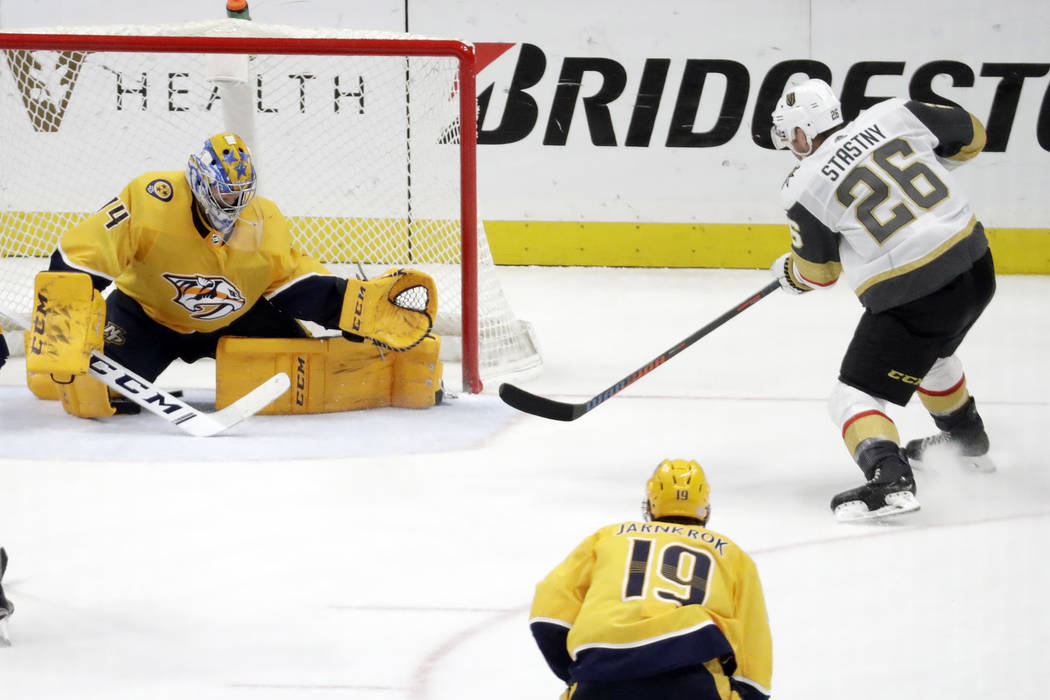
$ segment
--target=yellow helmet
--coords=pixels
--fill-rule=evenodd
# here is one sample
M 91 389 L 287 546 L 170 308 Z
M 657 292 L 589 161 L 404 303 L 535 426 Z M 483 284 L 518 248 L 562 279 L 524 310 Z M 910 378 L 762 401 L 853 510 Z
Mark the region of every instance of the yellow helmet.
M 694 518 L 706 522 L 710 512 L 709 498 L 710 488 L 702 469 L 696 461 L 678 459 L 661 461 L 647 483 L 646 509 L 650 519 L 657 519 L 668 516 L 677 516 Z
M 237 134 L 223 131 L 204 142 L 202 150 L 189 156 L 186 172 L 186 178 L 196 199 L 212 227 L 224 233 L 231 231 L 241 212 L 255 195 L 257 182 L 256 173 L 249 148 Z

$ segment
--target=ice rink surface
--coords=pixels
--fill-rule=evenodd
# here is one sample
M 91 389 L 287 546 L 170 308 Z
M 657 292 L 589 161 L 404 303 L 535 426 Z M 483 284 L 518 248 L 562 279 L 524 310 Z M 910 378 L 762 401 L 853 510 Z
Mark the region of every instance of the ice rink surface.
M 27 393 L 17 359 L 0 371 L 0 542 L 11 555 L 6 589 L 18 608 L 8 624 L 14 645 L 0 650 L 0 696 L 7 700 L 135 699 L 260 700 L 351 698 L 362 700 L 555 699 L 562 689 L 533 646 L 526 622 L 534 585 L 583 538 L 606 523 L 638 517 L 645 478 L 662 457 L 696 458 L 705 468 L 713 490 L 711 526 L 751 552 L 763 578 L 774 641 L 773 697 L 806 700 L 1045 698 L 1050 682 L 1050 565 L 1050 476 L 1044 431 L 1050 426 L 1050 278 L 1009 276 L 959 354 L 991 436 L 997 474 L 966 474 L 936 463 L 916 474 L 922 511 L 883 524 L 837 525 L 827 507 L 832 494 L 861 482 L 824 407 L 861 306 L 844 285 L 796 298 L 776 292 L 580 420 L 561 424 L 517 413 L 497 400 L 495 381 L 479 396 L 465 396 L 425 411 L 395 410 L 303 417 L 256 417 L 221 437 L 195 440 L 151 415 L 82 422 Z M 629 270 L 500 268 L 501 281 L 517 316 L 534 324 L 546 358 L 542 374 L 516 382 L 530 391 L 577 402 L 598 393 L 769 282 L 764 271 Z M 208 399 L 213 367 L 174 368 L 160 382 Z M 890 411 L 905 439 L 932 433 L 932 424 L 918 401 Z

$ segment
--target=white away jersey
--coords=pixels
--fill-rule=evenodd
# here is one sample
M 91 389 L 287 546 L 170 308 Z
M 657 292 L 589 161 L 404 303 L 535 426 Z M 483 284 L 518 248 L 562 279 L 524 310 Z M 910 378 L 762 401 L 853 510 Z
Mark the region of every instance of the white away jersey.
M 969 267 L 987 251 L 987 239 L 966 198 L 957 189 L 947 165 L 974 157 L 984 146 L 984 129 L 976 119 L 963 109 L 892 99 L 875 105 L 826 139 L 814 153 L 802 160 L 782 186 L 782 199 L 791 224 L 795 274 L 804 287 L 828 286 L 842 273 L 865 306 L 876 312 L 929 294 Z

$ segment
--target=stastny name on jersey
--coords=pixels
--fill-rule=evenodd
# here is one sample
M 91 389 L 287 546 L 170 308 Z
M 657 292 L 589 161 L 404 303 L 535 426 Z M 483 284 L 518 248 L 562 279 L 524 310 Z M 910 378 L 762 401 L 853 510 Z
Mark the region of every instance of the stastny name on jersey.
M 861 131 L 852 137 L 839 144 L 835 152 L 822 167 L 820 172 L 834 182 L 848 169 L 851 163 L 866 154 L 866 152 L 885 139 L 885 135 L 879 126 L 876 124 Z

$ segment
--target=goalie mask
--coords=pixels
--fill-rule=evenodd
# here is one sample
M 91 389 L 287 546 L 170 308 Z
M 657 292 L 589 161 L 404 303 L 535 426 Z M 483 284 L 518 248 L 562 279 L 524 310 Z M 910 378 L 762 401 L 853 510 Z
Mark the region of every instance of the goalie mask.
M 224 234 L 231 231 L 240 213 L 254 196 L 256 188 L 256 175 L 250 151 L 241 138 L 235 134 L 227 132 L 213 136 L 205 142 L 201 151 L 190 155 L 186 171 L 186 177 L 195 199 L 212 227 Z
M 799 157 L 808 156 L 812 151 L 812 142 L 816 136 L 843 123 L 840 103 L 831 88 L 825 81 L 818 79 L 808 79 L 786 92 L 778 102 L 772 113 L 772 141 L 777 149 L 790 149 Z M 795 128 L 801 129 L 810 143 L 810 150 L 803 152 L 796 151 L 792 145 Z
M 710 488 L 702 469 L 696 461 L 676 459 L 661 461 L 647 483 L 645 509 L 648 519 L 654 520 L 669 516 L 676 516 L 694 518 L 706 522 L 710 512 L 709 498 Z

